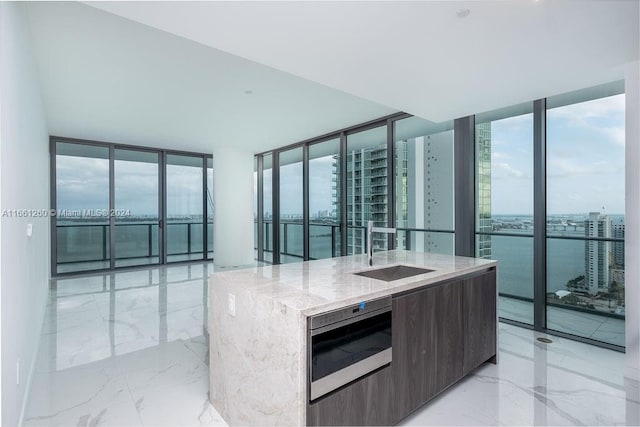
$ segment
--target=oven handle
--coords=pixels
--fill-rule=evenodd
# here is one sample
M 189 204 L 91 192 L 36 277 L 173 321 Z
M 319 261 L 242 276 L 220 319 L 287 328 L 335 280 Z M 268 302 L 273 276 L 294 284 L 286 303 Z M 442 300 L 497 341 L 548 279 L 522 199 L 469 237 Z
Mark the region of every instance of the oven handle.
M 327 332 L 337 328 L 369 318 L 378 315 L 383 314 L 392 310 L 392 306 L 388 306 L 377 310 L 365 313 L 340 321 L 314 329 L 310 329 L 310 336 L 315 336 L 319 334 Z

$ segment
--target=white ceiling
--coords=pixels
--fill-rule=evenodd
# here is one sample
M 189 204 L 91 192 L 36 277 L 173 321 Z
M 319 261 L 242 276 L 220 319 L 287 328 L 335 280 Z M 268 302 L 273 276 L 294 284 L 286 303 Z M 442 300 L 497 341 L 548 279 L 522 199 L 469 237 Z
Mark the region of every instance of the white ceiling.
M 52 134 L 211 152 L 217 144 L 233 144 L 255 152 L 277 147 L 398 111 L 406 111 L 437 122 L 623 78 L 624 65 L 639 58 L 637 0 L 509 0 L 505 1 L 345 2 L 114 2 L 89 3 L 96 8 L 70 3 L 28 4 L 49 125 Z M 470 9 L 467 18 L 456 18 L 457 10 Z
M 79 3 L 27 3 L 36 60 L 50 134 L 60 136 L 211 153 L 220 145 L 231 145 L 253 153 L 282 146 L 397 111 L 342 92 L 120 17 Z
M 237 2 L 99 2 L 92 5 L 146 24 L 393 108 L 411 113 L 437 122 L 577 89 L 623 77 L 623 65 L 639 58 L 638 26 L 639 14 L 638 0 L 502 0 L 484 1 Z M 471 13 L 463 19 L 455 15 L 463 8 Z

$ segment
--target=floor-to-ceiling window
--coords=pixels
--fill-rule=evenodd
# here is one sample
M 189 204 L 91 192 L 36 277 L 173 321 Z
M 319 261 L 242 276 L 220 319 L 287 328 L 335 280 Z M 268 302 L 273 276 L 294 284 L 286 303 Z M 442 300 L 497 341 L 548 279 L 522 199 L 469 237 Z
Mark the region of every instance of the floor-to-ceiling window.
M 271 262 L 273 261 L 273 243 L 274 235 L 272 218 L 273 210 L 272 184 L 273 170 L 273 155 L 269 154 L 263 156 L 262 190 L 263 194 L 263 239 L 264 261 Z
M 265 252 L 269 244 L 269 209 L 283 209 L 289 201 L 300 205 L 296 194 L 303 193 L 303 228 L 302 244 L 309 243 L 308 259 L 363 253 L 366 247 L 366 225 L 371 220 L 379 227 L 396 226 L 397 232 L 394 237 L 373 233 L 374 250 L 397 248 L 448 254 L 455 253 L 497 260 L 501 319 L 619 349 L 624 345 L 624 89 L 621 81 L 573 93 L 538 100 L 437 124 L 401 113 L 256 156 L 266 166 L 256 178 L 258 192 L 263 191 Z M 272 155 L 280 159 L 277 177 L 272 180 Z M 298 179 L 294 190 L 285 190 L 282 180 Z M 286 173 L 285 166 L 298 164 L 298 173 Z M 281 211 L 278 217 L 281 222 L 293 220 Z M 302 153 L 293 160 L 285 160 L 296 150 Z M 308 197 L 309 209 L 305 215 L 304 197 Z M 305 166 L 308 170 L 308 186 L 305 190 Z M 266 252 L 261 260 L 273 261 Z
M 114 233 L 115 239 L 115 267 L 130 266 L 159 263 L 160 245 L 159 235 L 160 225 L 159 186 L 159 153 L 127 149 L 115 149 L 114 163 L 115 211 L 114 219 L 115 225 Z
M 280 152 L 279 158 L 279 237 L 280 262 L 284 263 L 301 261 L 303 258 L 303 176 L 302 147 Z
M 394 134 L 395 138 L 395 213 L 397 233 L 396 247 L 416 251 L 449 254 L 454 254 L 454 152 L 453 121 L 438 124 L 416 117 L 409 117 L 395 122 Z
M 204 207 L 203 198 L 203 170 L 202 157 L 168 154 L 166 161 L 166 216 L 167 262 L 199 259 L 203 259 L 203 211 Z
M 309 149 L 309 210 L 310 214 L 309 237 L 310 259 L 328 258 L 340 254 L 340 243 L 341 239 L 340 220 L 341 215 L 340 202 L 340 186 L 338 177 L 340 172 L 340 138 L 335 138 L 330 140 L 311 145 Z
M 51 137 L 52 172 L 51 207 L 54 213 L 51 220 L 52 258 L 52 275 L 60 274 L 211 258 L 213 254 L 213 208 L 212 189 L 213 181 L 211 157 L 204 154 L 190 154 L 116 144 Z
M 625 305 L 624 301 L 625 281 L 624 277 L 625 191 L 624 153 L 625 149 L 625 98 L 622 82 L 593 88 L 547 99 L 546 121 L 547 125 L 547 306 L 547 328 L 624 347 L 624 331 Z
M 109 148 L 104 146 L 86 145 L 64 142 L 55 142 L 55 199 L 56 215 L 52 220 L 54 229 L 52 234 L 55 252 L 53 274 L 77 271 L 92 270 L 110 268 L 110 222 L 109 212 L 110 208 L 109 185 Z
M 498 277 L 500 299 L 499 310 L 500 317 L 533 325 L 533 234 L 533 107 L 532 102 L 518 106 L 476 115 L 475 135 L 476 179 L 476 257 L 499 260 Z
M 373 221 L 375 227 L 387 227 L 389 216 L 388 185 L 388 167 L 390 167 L 387 156 L 387 126 L 381 126 L 347 135 L 347 167 L 345 176 L 347 191 L 346 195 L 347 223 L 347 254 L 356 254 L 363 253 L 366 249 L 366 230 L 368 221 Z M 388 246 L 388 239 L 386 235 L 376 233 L 373 237 L 373 250 L 385 250 Z

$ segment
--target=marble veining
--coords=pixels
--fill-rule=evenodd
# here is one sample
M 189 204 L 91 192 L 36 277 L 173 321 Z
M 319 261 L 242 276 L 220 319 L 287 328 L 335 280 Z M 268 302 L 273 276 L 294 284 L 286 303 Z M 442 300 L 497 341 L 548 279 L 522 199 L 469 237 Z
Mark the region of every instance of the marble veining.
M 220 414 L 233 425 L 300 425 L 303 421 L 304 409 L 301 403 L 305 399 L 303 371 L 305 364 L 303 358 L 306 338 L 301 332 L 305 327 L 305 318 L 298 312 L 248 291 L 235 289 L 233 284 L 217 282 L 210 299 L 211 321 L 210 336 L 211 344 L 210 361 L 211 367 L 211 401 Z M 236 296 L 236 316 L 227 315 L 227 296 L 230 292 Z
M 172 426 L 227 425 L 222 417 L 209 402 L 209 339 L 206 327 L 208 320 L 208 276 L 213 270 L 212 265 L 196 264 L 142 269 L 134 272 L 104 274 L 61 279 L 54 282 L 40 339 L 39 350 L 25 418 L 24 426 Z M 638 382 L 624 378 L 624 354 L 500 323 L 499 328 L 500 364 L 486 364 L 403 421 L 404 425 L 640 425 L 640 388 Z M 120 318 L 129 319 L 135 316 L 125 313 L 142 309 L 136 323 L 143 336 L 121 334 L 114 328 Z M 550 337 L 554 342 L 545 345 L 534 340 L 540 336 Z M 248 375 L 241 387 L 253 387 L 252 379 Z M 192 307 L 184 315 L 180 313 L 182 307 Z
M 220 283 L 225 283 L 237 290 L 250 290 L 252 294 L 273 300 L 299 312 L 305 316 L 309 316 L 336 309 L 368 299 L 373 299 L 427 285 L 468 273 L 483 270 L 496 265 L 495 261 L 482 259 L 398 250 L 374 253 L 373 266 L 368 268 L 366 255 L 356 255 L 306 262 L 257 267 L 234 271 L 214 273 L 211 277 L 211 286 L 216 287 Z M 379 268 L 399 264 L 429 268 L 435 271 L 390 282 L 386 282 L 352 274 L 365 270 Z
M 212 274 L 210 279 L 211 403 L 231 425 L 288 425 L 305 423 L 307 399 L 306 386 L 307 369 L 306 320 L 309 316 L 349 305 L 440 282 L 444 280 L 496 266 L 496 261 L 398 250 L 374 254 L 373 266 L 368 268 L 366 254 L 274 266 L 264 266 Z M 398 280 L 386 282 L 357 275 L 353 273 L 400 264 L 428 268 L 434 271 Z M 231 295 L 235 300 L 235 314 L 229 314 L 228 302 Z

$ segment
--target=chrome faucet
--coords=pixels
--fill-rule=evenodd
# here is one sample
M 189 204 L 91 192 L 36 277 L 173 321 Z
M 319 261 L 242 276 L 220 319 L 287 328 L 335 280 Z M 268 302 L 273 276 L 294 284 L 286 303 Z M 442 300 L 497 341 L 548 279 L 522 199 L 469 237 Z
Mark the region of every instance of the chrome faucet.
M 377 232 L 389 234 L 396 234 L 396 228 L 374 227 L 374 222 L 370 220 L 367 224 L 367 245 L 368 265 L 372 267 L 373 247 L 373 233 Z

